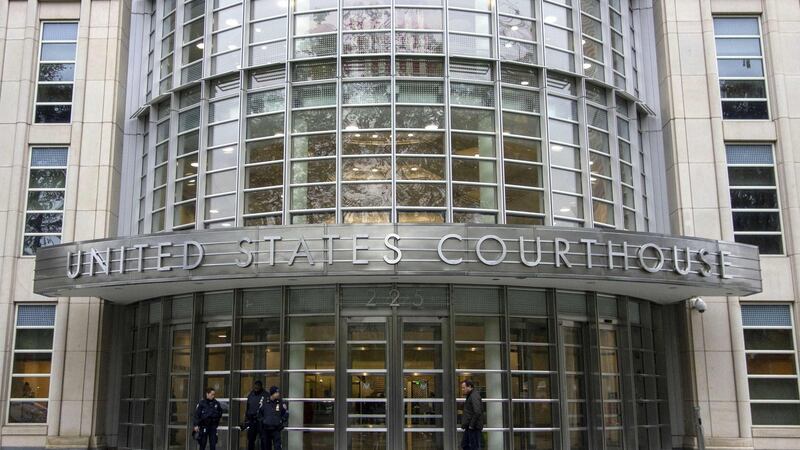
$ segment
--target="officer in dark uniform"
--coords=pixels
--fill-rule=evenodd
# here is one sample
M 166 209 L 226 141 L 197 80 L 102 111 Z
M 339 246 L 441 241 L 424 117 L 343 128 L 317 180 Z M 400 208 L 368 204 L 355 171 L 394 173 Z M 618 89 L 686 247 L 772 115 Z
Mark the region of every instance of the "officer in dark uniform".
M 274 450 L 282 450 L 281 437 L 281 432 L 287 423 L 289 414 L 286 402 L 281 400 L 281 394 L 277 386 L 272 386 L 269 390 L 269 397 L 263 403 L 259 411 L 258 416 L 262 427 L 261 436 L 262 442 L 266 443 L 265 450 L 272 450 L 274 444 Z
M 205 392 L 205 398 L 198 403 L 195 410 L 193 418 L 193 434 L 198 441 L 200 450 L 205 450 L 207 442 L 212 450 L 216 450 L 217 436 L 217 430 L 219 423 L 224 411 L 221 404 L 215 398 L 215 390 L 212 388 L 207 388 Z
M 241 429 L 247 431 L 247 450 L 255 450 L 255 446 L 256 438 L 260 435 L 261 425 L 258 416 L 259 410 L 268 397 L 263 388 L 263 384 L 260 380 L 256 380 L 253 384 L 253 388 L 247 397 L 245 419 Z M 260 444 L 261 450 L 266 448 L 266 441 L 262 438 Z

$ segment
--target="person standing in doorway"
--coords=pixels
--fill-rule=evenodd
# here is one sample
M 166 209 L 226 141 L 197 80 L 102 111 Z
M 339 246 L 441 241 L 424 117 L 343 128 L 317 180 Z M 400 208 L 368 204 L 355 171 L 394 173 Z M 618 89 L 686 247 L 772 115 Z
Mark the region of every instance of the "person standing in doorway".
M 479 393 L 474 387 L 474 383 L 470 380 L 466 380 L 461 383 L 462 393 L 466 398 L 463 410 L 461 426 L 464 432 L 461 444 L 461 448 L 465 450 L 477 450 L 482 448 L 482 433 L 484 417 L 482 400 Z
M 264 450 L 275 450 L 282 450 L 281 433 L 288 421 L 289 412 L 286 402 L 282 401 L 280 390 L 276 385 L 269 388 L 269 396 L 259 410 L 259 417 L 261 425 L 261 438 L 265 445 Z
M 217 429 L 224 411 L 221 405 L 215 398 L 215 390 L 212 388 L 207 388 L 205 392 L 205 398 L 198 403 L 195 410 L 193 418 L 193 434 L 198 441 L 200 450 L 205 450 L 207 442 L 212 450 L 216 450 L 217 438 Z
M 263 384 L 260 380 L 256 380 L 253 384 L 252 391 L 248 394 L 246 404 L 245 419 L 243 424 L 240 428 L 247 432 L 247 450 L 255 450 L 256 439 L 261 435 L 261 425 L 258 419 L 258 414 L 261 407 L 266 400 L 266 394 L 263 388 Z M 265 440 L 261 437 L 260 444 L 260 449 L 264 450 L 267 444 Z

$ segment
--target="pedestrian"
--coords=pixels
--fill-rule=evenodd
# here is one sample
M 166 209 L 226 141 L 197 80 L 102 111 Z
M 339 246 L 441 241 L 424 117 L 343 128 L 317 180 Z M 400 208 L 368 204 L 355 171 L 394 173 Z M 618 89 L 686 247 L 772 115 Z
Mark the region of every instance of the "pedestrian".
M 247 450 L 255 450 L 255 446 L 256 438 L 260 436 L 261 432 L 261 427 L 258 415 L 260 409 L 266 399 L 266 394 L 263 388 L 263 384 L 260 380 L 256 380 L 253 384 L 252 390 L 247 397 L 244 424 L 239 428 L 247 432 Z M 261 450 L 265 449 L 267 444 L 263 438 L 259 440 Z
M 289 412 L 286 402 L 282 401 L 280 390 L 276 385 L 269 388 L 269 396 L 263 403 L 258 414 L 261 426 L 261 438 L 265 445 L 262 449 L 267 450 L 278 450 L 282 450 L 281 437 L 281 433 L 288 421 Z
M 462 392 L 466 398 L 463 410 L 461 427 L 464 431 L 461 444 L 461 448 L 465 450 L 477 450 L 482 448 L 482 433 L 484 417 L 482 400 L 478 392 L 474 387 L 474 383 L 468 379 L 461 383 Z
M 193 418 L 193 435 L 198 441 L 200 450 L 205 450 L 206 442 L 210 445 L 210 450 L 216 450 L 217 438 L 217 430 L 219 423 L 224 411 L 222 406 L 215 398 L 215 390 L 212 388 L 207 388 L 205 392 L 205 398 L 198 403 L 195 410 Z

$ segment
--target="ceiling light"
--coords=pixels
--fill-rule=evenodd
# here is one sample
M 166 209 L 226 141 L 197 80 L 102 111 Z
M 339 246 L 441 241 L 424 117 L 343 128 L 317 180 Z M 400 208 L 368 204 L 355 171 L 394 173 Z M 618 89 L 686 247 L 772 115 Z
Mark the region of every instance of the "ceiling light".
M 522 81 L 519 83 L 523 86 L 527 86 L 529 85 L 529 81 Z
M 560 212 L 569 212 L 572 210 L 568 207 L 564 207 L 560 209 Z
M 202 42 L 200 42 L 196 44 L 196 46 L 197 48 L 202 50 L 203 48 L 204 50 L 204 43 Z
M 259 48 L 262 50 L 266 50 L 267 48 L 267 46 L 265 45 L 263 45 Z
M 519 28 L 519 27 L 515 25 L 511 27 L 512 32 L 513 31 L 517 31 Z
M 408 137 L 412 137 L 415 135 L 412 133 L 408 133 L 407 135 Z
M 226 154 L 229 154 L 233 152 L 233 147 L 226 147 L 222 149 L 222 152 Z
M 223 222 L 222 227 L 231 227 L 231 223 L 224 223 Z
M 228 50 L 234 50 L 238 48 L 237 46 L 233 44 L 230 44 L 226 47 L 228 47 Z
M 553 24 L 557 22 L 558 20 L 557 16 L 549 15 L 545 17 L 544 20 L 546 23 Z
M 344 129 L 347 131 L 352 131 L 359 130 L 359 127 L 355 125 L 349 125 Z
M 238 26 L 239 25 L 239 21 L 233 18 L 230 18 L 225 20 L 225 24 L 230 27 Z
M 261 28 L 257 27 L 255 28 L 255 32 L 260 33 L 262 31 Z
M 359 137 L 361 137 L 361 134 L 357 133 L 353 135 L 358 138 Z
M 374 134 L 370 137 L 374 139 L 379 137 L 378 136 L 377 134 L 376 134 Z
M 434 124 L 430 124 L 426 126 L 425 125 L 425 129 L 430 130 L 437 130 L 439 128 L 438 125 Z
M 212 214 L 216 214 L 220 212 L 216 209 L 211 209 L 208 211 Z
M 226 338 L 228 337 L 224 334 L 220 334 L 222 335 L 218 335 L 218 338 Z
M 480 154 L 475 154 L 474 157 L 480 157 Z
M 411 171 L 417 171 L 418 169 L 417 167 L 413 167 L 412 166 Z
M 583 64 L 583 68 L 586 70 L 590 69 L 592 66 L 592 64 L 588 62 L 586 62 Z
M 371 172 L 378 172 L 378 169 L 377 168 L 373 168 L 372 170 L 371 168 Z
M 193 162 L 189 164 L 191 165 L 189 166 L 197 168 L 199 164 L 197 162 Z
M 558 152 L 558 151 L 562 151 L 564 148 L 563 146 L 559 145 L 552 145 L 551 148 L 551 150 Z
M 584 39 L 582 39 L 582 45 L 585 45 L 586 44 L 586 40 Z

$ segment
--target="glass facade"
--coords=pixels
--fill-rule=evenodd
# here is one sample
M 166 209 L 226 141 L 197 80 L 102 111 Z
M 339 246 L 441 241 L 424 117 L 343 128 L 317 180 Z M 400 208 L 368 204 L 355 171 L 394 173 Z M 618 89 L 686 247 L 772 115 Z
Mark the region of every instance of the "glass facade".
M 450 449 L 460 437 L 460 414 L 464 399 L 458 387 L 462 380 L 472 379 L 483 398 L 487 416 L 482 436 L 487 449 L 670 448 L 661 307 L 647 301 L 592 293 L 490 286 L 374 284 L 303 287 L 282 287 L 202 293 L 144 301 L 124 308 L 125 330 L 119 449 L 190 448 L 188 415 L 206 387 L 213 387 L 227 411 L 221 423 L 219 449 L 246 448 L 246 438 L 237 428 L 243 417 L 245 399 L 254 381 L 281 386 L 291 414 L 284 435 L 285 449 Z
M 647 151 L 630 131 L 638 129 L 635 18 L 626 2 L 610 1 L 505 0 L 496 3 L 485 0 L 305 0 L 294 3 L 272 0 L 171 2 L 157 1 L 150 20 L 148 63 L 140 65 L 146 88 L 141 96 L 140 132 L 148 138 L 138 150 L 140 192 L 136 228 L 144 232 L 272 224 L 417 222 L 422 223 L 467 222 L 599 227 L 646 231 L 648 169 L 645 159 Z

